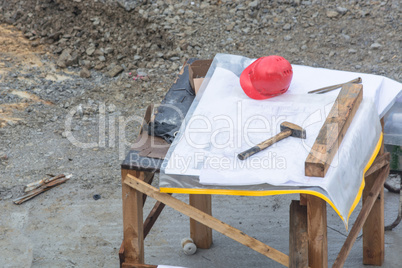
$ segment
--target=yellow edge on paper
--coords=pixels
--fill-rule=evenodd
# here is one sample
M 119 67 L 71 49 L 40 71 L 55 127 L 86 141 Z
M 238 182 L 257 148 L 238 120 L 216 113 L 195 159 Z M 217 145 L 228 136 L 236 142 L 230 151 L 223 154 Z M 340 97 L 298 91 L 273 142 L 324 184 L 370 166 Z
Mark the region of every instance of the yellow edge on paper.
M 166 193 L 191 194 L 203 194 L 226 195 L 258 196 L 280 195 L 289 194 L 293 194 L 297 193 L 302 194 L 308 194 L 316 196 L 326 201 L 334 209 L 341 219 L 345 222 L 345 220 L 342 216 L 339 211 L 328 197 L 318 192 L 311 190 L 267 190 L 261 191 L 241 190 L 219 189 L 212 189 L 190 188 L 171 188 L 161 187 L 159 192 Z M 383 134 L 382 131 L 374 151 L 371 157 L 364 170 L 362 182 L 360 186 L 359 190 L 348 214 L 346 224 L 351 214 L 359 202 L 362 195 L 362 192 L 365 186 L 364 175 L 371 166 L 375 159 L 381 147 L 383 138 Z

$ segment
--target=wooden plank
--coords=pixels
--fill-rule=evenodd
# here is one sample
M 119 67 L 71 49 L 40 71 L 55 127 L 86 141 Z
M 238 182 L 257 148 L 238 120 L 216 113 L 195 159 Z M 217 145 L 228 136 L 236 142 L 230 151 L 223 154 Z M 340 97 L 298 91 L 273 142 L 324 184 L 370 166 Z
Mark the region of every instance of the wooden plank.
M 377 156 L 377 157 L 372 164 L 370 168 L 366 171 L 365 176 L 365 177 L 369 177 L 370 176 L 374 173 L 378 171 L 386 165 L 388 165 L 390 162 L 390 153 L 388 152 L 380 156 Z
M 309 243 L 308 244 L 308 255 L 309 267 L 314 268 L 323 268 L 328 267 L 327 235 L 327 223 L 326 202 L 320 198 L 312 195 L 307 195 L 307 226 Z
M 193 240 L 196 246 L 202 249 L 207 249 L 211 247 L 212 243 L 212 229 L 206 226 L 191 218 L 190 219 L 190 236 Z M 209 215 L 212 215 L 211 195 L 207 195 L 189 194 L 189 201 L 190 205 L 200 210 Z
M 247 235 L 241 231 L 187 204 L 167 194 L 161 193 L 154 187 L 145 183 L 133 176 L 127 174 L 127 178 L 123 183 L 169 206 L 183 214 L 188 216 L 205 225 L 246 246 L 278 262 L 287 267 L 289 264 L 289 257 L 285 254 Z
M 124 241 L 123 241 L 119 250 L 119 254 L 118 252 L 120 265 L 119 267 L 122 268 L 122 266 L 124 262 Z
M 385 181 L 388 176 L 389 170 L 389 165 L 382 169 L 378 177 L 369 189 L 369 192 L 366 197 L 364 201 L 363 206 L 348 236 L 342 248 L 341 249 L 333 266 L 333 268 L 343 267 L 347 257 L 358 235 L 363 225 L 369 224 L 369 227 L 372 227 L 368 217 L 370 212 L 374 207 L 375 203 L 377 202 L 377 198 L 383 191 L 383 185 Z M 373 237 L 371 241 L 375 243 L 374 248 L 381 248 L 379 243 L 381 243 L 379 240 L 380 235 L 376 234 L 380 231 L 378 226 L 377 230 L 369 235 Z M 378 263 L 373 265 L 381 266 L 383 259 L 381 260 L 384 256 L 384 251 L 378 253 L 380 254 L 374 255 L 370 255 L 370 260 L 378 261 Z M 384 226 L 382 223 L 382 232 L 384 232 Z M 383 240 L 382 242 L 382 249 L 384 245 Z M 363 247 L 365 247 L 364 242 L 363 243 Z M 372 248 L 371 246 L 370 251 L 371 253 Z
M 154 177 L 154 173 L 152 172 L 144 172 L 144 181 L 149 184 L 153 184 L 152 183 Z M 143 204 L 142 206 L 144 207 L 147 197 L 147 195 L 143 195 L 142 200 L 143 200 Z M 144 238 L 145 240 L 145 235 Z
M 308 244 L 307 221 L 307 207 L 301 205 L 299 201 L 292 200 L 290 207 L 289 224 L 290 222 L 289 233 L 289 268 L 299 268 L 308 267 Z
M 378 186 L 379 193 L 378 198 L 375 198 L 373 206 L 364 224 L 363 229 L 363 264 L 381 266 L 384 260 L 384 248 L 385 242 L 384 238 L 385 234 L 384 211 L 384 189 L 383 184 L 386 178 L 384 178 L 383 183 Z M 379 172 L 376 172 L 371 175 L 365 178 L 366 187 L 363 191 L 363 205 L 367 202 L 371 201 L 370 196 L 371 195 L 370 190 L 375 184 L 375 182 L 381 180 L 378 177 Z M 388 168 L 388 172 L 385 177 L 387 177 L 389 172 Z
M 144 222 L 144 240 L 152 228 L 157 219 L 165 206 L 166 205 L 162 203 L 158 201 L 157 201 L 146 219 Z M 170 192 L 169 195 L 171 195 Z
M 363 92 L 362 85 L 358 84 L 345 84 L 342 88 L 326 120 L 323 125 L 315 142 L 305 162 L 305 176 L 324 177 L 335 155 L 362 100 Z
M 366 221 L 363 226 L 363 262 L 364 264 L 381 266 L 384 260 L 385 246 L 385 232 L 384 209 L 384 188 L 382 183 L 379 195 L 374 204 L 368 216 Z M 370 194 L 369 192 L 376 180 L 379 176 L 380 171 L 378 171 L 368 176 L 365 177 L 365 181 L 366 185 L 363 191 L 363 206 Z M 377 158 L 381 157 L 384 153 L 384 143 L 382 143 L 379 154 L 378 153 Z M 381 125 L 384 133 L 384 118 L 381 118 Z
M 144 262 L 144 253 L 143 230 L 143 204 L 142 193 L 125 184 L 124 181 L 128 176 L 134 176 L 144 180 L 144 173 L 142 172 L 122 169 L 122 190 L 123 224 L 124 259 L 127 262 L 143 264 Z
M 305 206 L 307 206 L 307 194 L 300 194 L 300 205 Z

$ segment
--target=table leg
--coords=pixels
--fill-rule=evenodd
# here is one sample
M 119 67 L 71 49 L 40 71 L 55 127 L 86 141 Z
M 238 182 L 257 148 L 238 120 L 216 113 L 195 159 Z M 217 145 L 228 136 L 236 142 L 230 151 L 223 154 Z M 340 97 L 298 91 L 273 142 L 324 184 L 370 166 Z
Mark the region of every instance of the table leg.
M 309 267 L 314 268 L 324 268 L 328 267 L 327 236 L 327 223 L 326 202 L 320 198 L 312 195 L 307 195 L 307 226 L 309 242 L 308 245 L 308 257 Z
M 127 175 L 129 174 L 143 180 L 145 179 L 144 172 L 122 169 L 122 190 L 123 224 L 123 234 L 124 256 L 124 262 L 129 263 L 144 264 L 144 247 L 143 224 L 143 194 L 124 183 Z
M 363 264 L 381 266 L 384 260 L 384 188 L 381 184 L 381 190 L 363 226 Z M 365 187 L 363 193 L 363 204 L 365 203 L 371 189 L 374 183 L 378 176 L 379 172 L 376 172 L 371 175 L 365 178 Z
M 307 207 L 301 204 L 301 202 L 296 200 L 292 200 L 290 207 L 289 222 L 289 268 L 308 268 L 308 245 L 307 222 Z
M 198 248 L 207 249 L 211 247 L 212 243 L 212 229 L 198 222 L 191 218 L 190 219 L 190 235 L 194 242 Z M 208 215 L 212 215 L 211 195 L 207 195 L 189 194 L 189 201 L 190 205 L 208 214 Z

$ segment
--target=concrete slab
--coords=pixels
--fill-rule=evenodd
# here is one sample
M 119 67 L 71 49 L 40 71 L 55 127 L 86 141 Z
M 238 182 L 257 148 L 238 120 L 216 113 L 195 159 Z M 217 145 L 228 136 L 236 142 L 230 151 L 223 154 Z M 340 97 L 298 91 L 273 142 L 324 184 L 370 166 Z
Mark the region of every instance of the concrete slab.
M 2 215 L 0 219 L 1 241 L 0 259 L 3 267 L 30 267 L 21 263 L 32 263 L 32 267 L 118 267 L 118 252 L 122 239 L 121 189 L 118 182 L 111 184 L 107 190 L 104 185 L 87 188 L 77 182 L 71 181 L 58 188 L 53 189 L 19 206 L 12 204 L 11 200 L 1 201 Z M 183 253 L 180 246 L 182 239 L 189 236 L 189 218 L 168 207 L 166 207 L 145 241 L 145 258 L 147 263 L 195 267 L 280 267 L 282 266 L 258 253 L 216 232 L 213 232 L 213 247 L 208 250 L 198 250 L 195 255 L 188 256 Z M 213 204 L 213 213 L 217 218 L 274 247 L 288 255 L 288 213 L 290 201 L 298 198 L 298 194 L 284 196 L 252 197 L 230 196 L 214 196 L 212 200 Z M 332 209 L 328 207 L 328 219 L 329 263 L 333 263 L 345 239 L 347 233 L 341 220 Z M 383 267 L 398 267 L 402 260 L 400 249 L 402 245 L 402 224 L 392 231 L 387 232 L 385 237 L 386 259 Z M 397 214 L 399 195 L 386 192 L 385 196 L 386 214 L 386 224 L 393 222 Z M 367 267 L 362 265 L 362 241 L 359 237 L 348 258 L 345 267 Z M 149 197 L 144 210 L 149 211 L 153 205 L 153 200 Z M 350 224 L 354 222 L 361 204 L 352 215 Z M 176 195 L 180 199 L 188 203 L 188 195 Z M 96 201 L 91 197 L 95 194 L 101 194 L 102 198 Z

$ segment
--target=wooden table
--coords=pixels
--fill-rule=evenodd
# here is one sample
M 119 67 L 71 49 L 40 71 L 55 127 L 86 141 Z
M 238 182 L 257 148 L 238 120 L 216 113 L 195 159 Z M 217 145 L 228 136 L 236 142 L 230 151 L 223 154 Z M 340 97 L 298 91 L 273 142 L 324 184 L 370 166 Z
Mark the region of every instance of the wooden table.
M 154 174 L 159 171 L 169 144 L 159 137 L 149 136 L 145 129 L 151 118 L 152 107 L 148 107 L 140 133 L 137 140 L 142 140 L 141 145 L 131 150 L 122 164 L 123 237 L 123 241 L 119 253 L 121 267 L 157 267 L 144 264 L 144 240 L 166 204 L 179 212 L 190 217 L 190 235 L 197 247 L 207 249 L 212 245 L 212 229 L 217 231 L 288 267 L 328 267 L 327 238 L 327 221 L 326 202 L 316 196 L 301 194 L 299 200 L 293 200 L 290 205 L 289 222 L 289 256 L 245 234 L 239 230 L 218 220 L 211 215 L 211 196 L 190 194 L 189 205 L 165 193 L 161 193 L 151 185 Z M 384 259 L 384 184 L 389 172 L 389 153 L 384 153 L 383 145 L 371 168 L 364 174 L 366 184 L 363 194 L 363 206 L 335 262 L 332 267 L 342 267 L 359 232 L 363 227 L 363 263 L 373 265 L 381 266 Z M 191 91 L 191 87 L 188 81 L 189 74 L 188 65 L 194 60 L 190 60 L 183 67 L 176 81 L 170 89 L 166 96 L 176 91 L 185 89 Z M 144 221 L 143 214 L 143 207 L 148 195 L 157 200 L 152 210 Z

